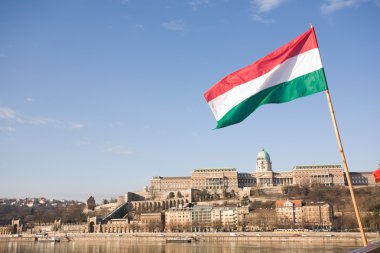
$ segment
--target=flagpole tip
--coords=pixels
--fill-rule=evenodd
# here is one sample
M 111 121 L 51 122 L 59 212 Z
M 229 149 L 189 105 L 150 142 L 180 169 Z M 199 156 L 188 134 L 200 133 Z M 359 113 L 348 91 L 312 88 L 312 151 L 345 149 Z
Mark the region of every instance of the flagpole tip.
M 311 22 L 310 24 L 310 28 L 313 28 L 313 26 Z

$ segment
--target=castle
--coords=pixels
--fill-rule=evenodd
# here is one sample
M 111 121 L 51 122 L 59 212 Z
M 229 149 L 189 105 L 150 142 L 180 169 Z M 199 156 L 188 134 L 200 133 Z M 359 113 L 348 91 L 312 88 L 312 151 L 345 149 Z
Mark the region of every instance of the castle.
M 165 231 L 170 232 L 186 232 L 235 231 L 254 231 L 258 229 L 265 229 L 271 231 L 273 224 L 288 226 L 288 224 L 314 226 L 332 227 L 333 211 L 331 204 L 325 202 L 311 203 L 304 203 L 300 200 L 280 200 L 276 202 L 276 209 L 257 210 L 250 212 L 248 204 L 250 200 L 251 193 L 258 189 L 268 192 L 280 192 L 284 186 L 309 185 L 317 184 L 331 186 L 345 186 L 347 181 L 340 165 L 323 165 L 295 166 L 291 171 L 279 172 L 273 171 L 271 158 L 266 150 L 262 150 L 257 154 L 255 171 L 250 173 L 240 173 L 234 168 L 195 169 L 190 176 L 178 177 L 168 177 L 154 176 L 150 181 L 150 185 L 141 192 L 129 192 L 119 198 L 118 203 L 114 203 L 113 210 L 103 217 L 101 222 L 95 217 L 89 219 L 88 232 L 112 232 L 123 233 L 140 231 L 151 232 Z M 370 172 L 352 172 L 351 177 L 353 185 L 376 185 L 374 178 Z
M 150 181 L 149 193 L 155 196 L 165 195 L 169 192 L 185 192 L 189 190 L 206 190 L 210 193 L 220 193 L 224 191 L 238 191 L 247 188 L 254 187 L 269 188 L 278 186 L 297 185 L 311 185 L 315 183 L 332 186 L 337 185 L 345 186 L 347 182 L 343 171 L 341 165 L 321 165 L 295 166 L 291 171 L 281 172 L 274 172 L 272 169 L 272 162 L 268 153 L 263 149 L 257 154 L 256 163 L 256 170 L 251 173 L 240 173 L 234 168 L 195 169 L 190 177 L 168 177 L 154 176 Z M 373 176 L 370 172 L 354 172 L 349 174 L 351 175 L 353 185 L 376 185 Z

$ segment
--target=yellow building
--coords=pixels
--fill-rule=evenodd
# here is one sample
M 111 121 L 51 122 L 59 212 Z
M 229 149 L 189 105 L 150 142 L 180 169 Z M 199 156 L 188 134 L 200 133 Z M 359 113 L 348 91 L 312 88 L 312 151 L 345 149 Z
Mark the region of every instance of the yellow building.
M 308 204 L 302 207 L 303 222 L 305 227 L 330 227 L 332 226 L 333 214 L 333 209 L 331 205 L 326 203 L 308 203 Z
M 192 217 L 192 213 L 190 208 L 169 208 L 165 213 L 165 231 L 168 232 L 191 232 Z
M 163 213 L 157 212 L 159 213 L 144 213 L 140 214 L 140 231 L 143 232 L 162 232 L 163 230 L 163 225 L 164 217 L 165 217 Z
M 294 225 L 300 225 L 311 228 L 316 227 L 331 227 L 333 218 L 333 209 L 331 205 L 323 202 L 313 203 L 304 203 L 300 200 L 280 200 L 276 202 L 276 214 L 279 225 L 289 226 Z
M 278 200 L 280 201 L 276 201 L 276 210 L 277 220 L 280 225 L 285 225 L 283 226 L 292 225 L 302 225 L 302 200 Z
M 236 208 L 222 207 L 224 208 L 214 208 L 212 211 L 212 222 L 214 226 L 214 229 L 218 231 L 233 231 L 237 228 L 238 222 L 238 217 Z

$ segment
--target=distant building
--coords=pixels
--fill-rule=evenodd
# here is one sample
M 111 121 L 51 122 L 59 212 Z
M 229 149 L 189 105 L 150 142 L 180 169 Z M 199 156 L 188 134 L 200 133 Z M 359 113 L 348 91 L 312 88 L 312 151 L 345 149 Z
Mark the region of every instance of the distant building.
M 210 206 L 195 206 L 191 208 L 192 218 L 192 231 L 195 232 L 208 232 L 212 231 L 212 214 L 213 208 Z
M 294 184 L 299 185 L 305 185 L 320 184 L 329 186 L 340 185 L 345 186 L 344 174 L 342 169 L 340 165 L 316 165 L 312 166 L 295 166 L 292 172 L 294 181 Z
M 178 208 L 172 207 L 174 208 L 171 208 L 165 212 L 165 231 L 168 232 L 191 232 L 192 220 L 192 210 L 189 208 Z
M 42 204 L 46 204 L 46 198 L 44 197 L 40 197 L 38 201 L 39 201 L 39 204 L 44 205 Z
M 224 231 L 232 231 L 236 230 L 238 223 L 238 212 L 236 207 L 219 207 L 205 206 L 201 205 L 199 206 L 195 206 L 188 208 L 171 208 L 165 212 L 165 230 L 168 232 L 201 232 Z M 242 212 L 240 213 L 248 214 L 248 212 Z
M 142 213 L 140 216 L 140 231 L 143 232 L 162 232 L 164 228 L 163 227 L 165 216 L 163 213 L 159 212 L 157 213 Z
M 137 223 L 130 223 L 129 224 L 128 219 L 113 219 L 109 220 L 106 224 L 100 224 L 98 223 L 95 227 L 96 223 L 90 224 L 90 230 L 92 225 L 93 227 L 93 232 L 97 232 L 112 233 L 120 233 L 139 232 Z
M 375 178 L 372 172 L 350 172 L 351 182 L 352 180 L 352 185 L 357 186 L 362 186 L 375 185 L 377 184 L 375 180 Z M 347 181 L 346 177 L 345 180 Z
M 219 231 L 233 231 L 236 229 L 237 225 L 238 218 L 237 216 L 237 212 L 236 208 L 226 207 L 222 207 L 224 208 L 213 208 L 212 213 L 213 229 Z
M 315 227 L 330 227 L 332 226 L 333 216 L 333 209 L 331 205 L 326 203 L 309 203 L 301 208 L 303 212 L 302 214 L 303 222 L 304 226 L 312 228 Z
M 26 202 L 26 206 L 31 208 L 32 207 L 34 206 L 34 199 L 28 199 Z
M 280 225 L 285 225 L 285 226 L 293 224 L 296 225 L 301 225 L 302 223 L 302 200 L 278 200 L 280 201 L 276 201 L 276 212 L 277 220 Z
M 90 196 L 89 199 L 88 198 L 86 205 L 87 203 L 87 209 L 90 210 L 95 210 L 96 204 L 95 200 L 93 196 Z
M 247 224 L 246 220 L 247 216 L 249 213 L 249 207 L 247 204 L 246 206 L 242 206 L 236 207 L 236 210 L 237 224 L 236 224 L 239 231 L 243 231 Z
M 205 189 L 212 191 L 218 191 L 220 192 L 224 190 L 228 191 L 235 190 L 239 187 L 238 182 L 238 172 L 233 168 L 221 168 L 219 169 L 199 169 L 193 170 L 191 178 L 191 188 L 200 190 Z
M 248 173 L 240 173 L 234 168 L 221 168 L 199 169 L 193 170 L 191 177 L 166 177 L 156 176 L 151 179 L 149 188 L 151 195 L 156 197 L 165 196 L 164 194 L 168 192 L 185 192 L 189 190 L 206 190 L 211 193 L 221 193 L 225 191 L 236 191 L 243 188 L 250 187 L 263 187 L 268 188 L 277 186 L 296 185 L 304 185 L 321 184 L 330 186 L 341 185 L 346 185 L 345 175 L 340 165 L 318 165 L 296 166 L 290 171 L 280 172 L 274 172 L 272 169 L 272 162 L 268 153 L 263 149 L 258 154 L 256 160 L 256 168 L 254 172 Z M 354 185 L 376 185 L 372 174 L 368 172 L 357 173 L 351 173 L 352 179 Z
M 151 187 L 150 187 L 153 194 L 157 192 L 168 191 L 173 191 L 175 192 L 183 190 L 187 190 L 191 188 L 191 177 L 166 177 L 154 176 L 150 181 Z
M 333 209 L 331 205 L 327 203 L 309 203 L 305 204 L 300 200 L 280 200 L 276 202 L 276 210 L 277 222 L 281 225 L 287 226 L 294 225 L 301 225 L 304 227 L 331 227 L 333 218 Z

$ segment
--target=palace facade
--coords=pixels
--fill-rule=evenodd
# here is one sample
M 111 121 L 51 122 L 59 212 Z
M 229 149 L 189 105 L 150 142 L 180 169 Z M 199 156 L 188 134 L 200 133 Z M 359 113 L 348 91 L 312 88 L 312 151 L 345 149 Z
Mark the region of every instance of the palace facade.
M 292 185 L 311 185 L 315 183 L 332 186 L 337 185 L 346 186 L 346 179 L 343 171 L 341 165 L 319 165 L 295 166 L 291 171 L 279 172 L 272 171 L 272 162 L 268 153 L 263 149 L 258 154 L 256 160 L 256 171 L 249 173 L 240 173 L 234 168 L 224 168 L 194 169 L 190 177 L 166 177 L 156 176 L 151 179 L 149 189 L 151 193 L 157 196 L 165 192 L 180 192 L 191 189 L 196 190 L 206 190 L 209 192 L 236 191 L 248 187 L 270 187 Z M 370 173 L 363 172 L 361 173 L 355 172 L 350 174 L 353 176 L 353 185 L 371 185 L 375 184 L 373 177 Z

